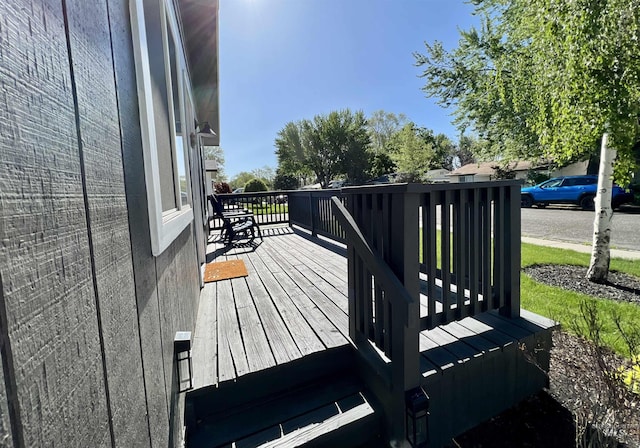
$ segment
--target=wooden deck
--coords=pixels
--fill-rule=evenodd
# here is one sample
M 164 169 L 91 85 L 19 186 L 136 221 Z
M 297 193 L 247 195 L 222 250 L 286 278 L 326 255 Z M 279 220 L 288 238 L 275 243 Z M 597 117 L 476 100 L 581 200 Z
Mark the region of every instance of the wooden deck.
M 337 347 L 349 345 L 348 333 L 346 265 L 343 248 L 331 243 L 320 245 L 288 227 L 263 230 L 264 240 L 253 246 L 235 247 L 227 251 L 220 244 L 209 245 L 209 256 L 216 261 L 241 258 L 247 267 L 248 277 L 207 283 L 202 291 L 193 343 L 194 389 L 235 380 L 239 377 L 287 363 L 311 354 Z
M 319 366 L 340 364 L 375 389 L 376 375 L 356 353 L 348 335 L 347 263 L 345 247 L 310 236 L 303 231 L 282 227 L 263 230 L 264 238 L 251 246 L 228 249 L 216 244 L 209 244 L 209 261 L 243 259 L 249 273 L 248 277 L 207 283 L 202 291 L 192 348 L 194 389 L 189 396 L 195 407 L 220 415 L 234 405 L 235 396 L 256 397 L 272 383 L 285 382 L 271 389 L 270 394 L 286 394 L 291 386 L 289 379 L 316 374 Z M 433 446 L 440 446 L 453 436 L 506 409 L 544 386 L 551 340 L 549 330 L 554 322 L 523 310 L 520 318 L 508 319 L 491 312 L 421 332 L 419 341 L 422 383 L 430 398 L 430 423 Z M 193 412 L 200 428 L 207 426 L 207 416 L 202 416 L 200 411 Z M 198 440 L 213 440 L 204 428 Z M 332 378 L 341 378 L 343 371 L 331 371 Z M 219 446 L 202 442 L 188 446 Z M 356 386 L 348 393 L 362 393 Z M 289 366 L 298 366 L 294 374 Z M 280 424 L 281 434 L 286 425 Z

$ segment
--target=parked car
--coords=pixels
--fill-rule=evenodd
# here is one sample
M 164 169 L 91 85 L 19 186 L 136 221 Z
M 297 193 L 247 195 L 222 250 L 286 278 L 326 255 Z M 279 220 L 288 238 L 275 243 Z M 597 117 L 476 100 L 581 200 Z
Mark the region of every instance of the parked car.
M 594 207 L 594 201 L 597 191 L 597 185 L 598 177 L 594 175 L 584 175 L 580 176 L 569 176 L 553 178 L 535 186 L 522 188 L 521 191 L 521 207 L 526 208 L 536 205 L 541 208 L 553 203 L 575 204 L 586 210 L 592 210 Z M 612 194 L 612 207 L 616 208 L 623 204 L 632 202 L 633 198 L 633 194 L 614 184 Z
M 245 189 L 243 188 L 245 187 L 240 187 L 235 189 L 231 192 L 235 194 L 238 193 L 243 193 Z
M 387 184 L 396 182 L 398 177 L 399 177 L 399 173 L 388 173 L 367 181 L 364 185 L 370 185 Z

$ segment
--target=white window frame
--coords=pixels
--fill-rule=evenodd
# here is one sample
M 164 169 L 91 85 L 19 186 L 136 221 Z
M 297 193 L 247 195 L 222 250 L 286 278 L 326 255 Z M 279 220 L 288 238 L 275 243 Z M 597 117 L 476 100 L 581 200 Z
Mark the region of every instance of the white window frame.
M 134 54 L 137 84 L 146 187 L 147 193 L 151 246 L 153 255 L 158 256 L 172 243 L 193 220 L 189 173 L 189 151 L 184 150 L 188 201 L 186 206 L 181 205 L 177 168 L 174 168 L 174 179 L 177 189 L 177 208 L 163 212 L 154 113 L 144 11 L 143 0 L 130 0 L 130 8 Z M 173 33 L 176 50 L 178 81 L 180 83 L 181 74 L 185 66 L 185 57 L 179 36 L 172 1 L 162 0 L 160 4 L 160 16 L 162 21 L 163 45 L 165 56 L 165 71 L 169 70 L 166 60 L 168 56 L 168 32 Z M 171 77 L 167 80 L 168 94 L 168 111 L 170 118 L 170 137 L 175 140 L 175 124 L 173 109 L 173 95 L 171 89 Z M 181 114 L 184 121 L 184 112 L 182 86 L 180 86 L 179 91 Z M 176 151 L 173 151 L 174 167 L 176 167 Z M 183 136 L 183 147 L 189 139 Z M 170 144 L 175 148 L 175 141 Z

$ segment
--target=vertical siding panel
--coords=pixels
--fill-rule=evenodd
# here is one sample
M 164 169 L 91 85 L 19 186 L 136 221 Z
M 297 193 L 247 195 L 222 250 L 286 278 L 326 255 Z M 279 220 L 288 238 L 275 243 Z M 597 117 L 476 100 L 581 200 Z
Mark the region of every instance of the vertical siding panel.
M 10 447 L 13 443 L 13 437 L 9 415 L 7 396 L 4 378 L 0 382 L 0 447 Z M 0 357 L 0 371 L 4 370 L 3 360 Z
M 125 188 L 128 207 L 128 216 L 137 311 L 148 412 L 149 425 L 153 448 L 169 447 L 169 398 L 166 391 L 163 352 L 162 330 L 160 324 L 160 308 L 156 278 L 156 263 L 151 254 L 149 221 L 145 179 L 139 174 L 144 172 L 142 145 L 140 130 L 135 71 L 129 15 L 129 0 L 109 0 L 109 10 L 118 102 L 123 159 Z
M 6 301 L 8 333 L 12 345 L 18 405 L 21 410 L 24 446 L 111 446 L 91 269 L 73 100 L 63 14 L 59 0 L 33 2 L 8 0 L 0 2 L 0 67 L 2 87 L 0 91 L 0 199 L 0 241 L 0 268 L 3 274 L 3 293 Z
M 139 429 L 148 428 L 139 337 L 127 210 L 120 133 L 107 6 L 105 1 L 89 2 L 82 0 L 66 0 L 71 53 L 79 113 L 79 122 L 87 190 L 87 196 L 95 269 L 97 293 L 100 311 L 101 326 L 115 442 L 116 446 L 149 446 L 149 432 Z

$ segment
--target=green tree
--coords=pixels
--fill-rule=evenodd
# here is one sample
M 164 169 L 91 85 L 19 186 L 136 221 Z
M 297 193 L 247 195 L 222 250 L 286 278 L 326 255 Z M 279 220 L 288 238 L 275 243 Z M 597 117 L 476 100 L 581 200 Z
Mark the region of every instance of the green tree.
M 232 189 L 242 188 L 250 181 L 256 177 L 251 173 L 243 171 L 239 173 L 232 178 L 229 183 Z
M 565 1 L 560 0 L 476 0 L 476 12 L 482 19 L 481 30 L 462 31 L 459 47 L 447 53 L 440 43 L 428 44 L 426 54 L 415 53 L 417 66 L 422 67 L 426 94 L 437 97 L 444 106 L 454 105 L 457 124 L 462 127 L 471 126 L 498 152 L 511 156 L 543 156 L 561 164 L 590 157 L 597 141 L 601 141 L 601 162 L 594 228 L 594 247 L 588 278 L 594 281 L 605 281 L 608 272 L 611 211 L 611 166 L 617 153 L 616 177 L 624 183 L 636 164 L 632 148 L 638 140 L 638 118 L 640 114 L 640 67 L 637 48 L 640 41 L 640 10 L 636 0 Z
M 283 172 L 279 170 L 276 173 L 273 183 L 273 188 L 276 190 L 294 190 L 299 188 L 299 180 L 295 175 Z
M 275 175 L 275 170 L 271 167 L 266 165 L 261 168 L 254 169 L 251 172 L 255 177 L 263 180 L 268 186 L 272 186 Z
M 366 130 L 366 119 L 361 111 L 353 113 L 348 109 L 338 111 L 334 111 L 326 115 L 316 115 L 313 120 L 302 120 L 298 122 L 290 122 L 278 133 L 275 143 L 279 166 L 282 171 L 291 174 L 295 173 L 303 176 L 309 173 L 313 173 L 324 189 L 335 176 L 344 175 L 352 182 L 359 182 L 365 177 L 369 167 L 369 156 L 368 151 L 370 140 Z
M 442 167 L 440 158 L 444 158 L 438 146 L 439 143 L 447 147 L 453 147 L 447 138 L 441 135 L 436 138 L 432 131 L 424 128 L 418 127 L 412 122 L 409 122 L 398 132 L 393 135 L 388 144 L 391 151 L 391 156 L 400 172 L 407 174 L 413 179 L 418 179 L 424 176 L 428 170 Z
M 254 178 L 246 183 L 244 193 L 251 192 L 259 192 L 268 191 L 268 188 L 265 182 L 261 179 Z
M 450 163 L 456 151 L 456 145 L 444 134 L 441 133 L 433 136 L 433 146 L 435 154 L 431 169 L 443 168 L 450 169 Z
M 466 135 L 461 135 L 459 139 L 458 144 L 454 152 L 454 160 L 455 169 L 470 163 L 473 163 L 479 160 L 483 160 L 484 146 L 480 140 L 474 137 Z
M 224 153 L 223 149 L 219 146 L 203 146 L 203 155 L 205 160 L 214 160 L 217 162 L 218 170 L 213 180 L 219 182 L 226 181 L 227 177 L 224 171 L 224 166 L 225 162 Z
M 369 134 L 371 142 L 371 149 L 375 155 L 382 153 L 386 153 L 387 149 L 387 145 L 393 135 L 402 129 L 402 128 L 408 121 L 407 117 L 402 113 L 396 114 L 382 110 L 378 110 L 373 112 L 367 121 L 367 130 Z
M 391 173 L 397 171 L 397 166 L 390 154 L 387 152 L 380 152 L 372 156 L 370 160 L 370 172 L 369 170 L 370 177 L 378 177 L 384 174 Z

